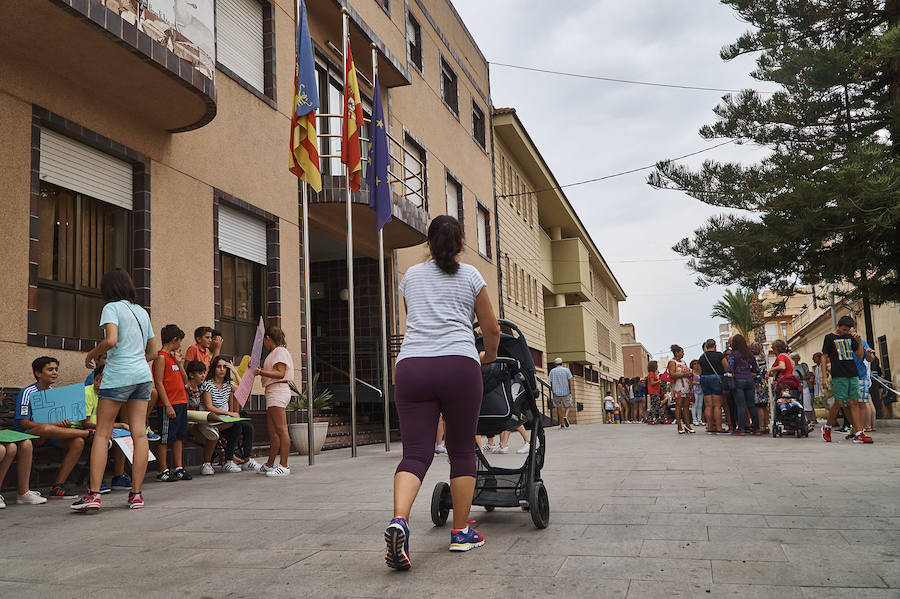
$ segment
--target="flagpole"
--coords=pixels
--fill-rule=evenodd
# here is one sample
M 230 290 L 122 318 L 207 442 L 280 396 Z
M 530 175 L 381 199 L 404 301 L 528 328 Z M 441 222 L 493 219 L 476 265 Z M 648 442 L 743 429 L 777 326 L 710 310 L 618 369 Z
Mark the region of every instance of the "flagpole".
M 309 465 L 314 465 L 315 461 L 314 455 L 315 441 L 314 443 L 313 382 L 312 338 L 311 313 L 310 273 L 311 268 L 309 246 L 309 236 L 310 232 L 308 214 L 308 186 L 307 182 L 302 182 L 302 246 L 304 270 L 304 323 L 306 331 L 305 345 L 306 379 L 308 423 L 308 457 Z
M 350 188 L 350 174 L 349 165 L 344 165 L 346 204 L 347 232 L 348 320 L 349 360 L 350 397 L 351 401 L 351 457 L 357 457 L 357 422 L 356 405 L 357 401 L 356 386 L 355 312 L 354 289 L 352 214 L 352 202 Z M 342 50 L 346 78 L 347 49 L 349 41 L 349 18 L 346 8 L 342 8 L 343 43 Z M 344 101 L 346 105 L 346 97 Z
M 382 372 L 382 387 L 384 410 L 385 444 L 385 451 L 390 452 L 390 407 L 389 384 L 389 356 L 387 310 L 385 292 L 385 271 L 383 226 L 378 232 L 378 254 L 379 288 L 381 315 Z M 377 46 L 373 42 L 371 46 L 373 86 L 377 80 Z M 370 138 L 374 140 L 374 123 L 370 123 Z M 369 155 L 369 168 L 372 167 L 372 156 Z M 373 93 L 378 94 L 381 90 L 374 88 Z

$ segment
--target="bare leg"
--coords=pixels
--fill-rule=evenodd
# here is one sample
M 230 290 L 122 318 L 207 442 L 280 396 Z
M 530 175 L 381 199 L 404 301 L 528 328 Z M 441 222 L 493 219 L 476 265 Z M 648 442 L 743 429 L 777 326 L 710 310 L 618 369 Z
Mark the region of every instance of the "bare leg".
M 450 480 L 451 495 L 453 502 L 453 529 L 465 529 L 468 525 L 468 518 L 470 511 L 476 480 L 476 478 L 471 476 L 457 476 Z
M 400 471 L 395 474 L 394 479 L 394 517 L 409 520 L 410 512 L 421 484 L 421 482 L 416 475 L 405 471 Z
M 182 467 L 182 463 L 183 441 L 179 440 L 173 441 L 172 449 L 173 459 L 174 465 L 176 469 Z
M 157 458 L 158 468 L 159 472 L 163 472 L 168 469 L 167 460 L 168 448 L 168 444 L 160 443 L 158 445 Z
M 500 445 L 501 449 L 508 447 L 510 435 L 510 431 L 502 431 L 500 434 Z
M 118 476 L 123 475 L 125 471 L 125 461 L 126 459 L 124 453 L 116 445 L 113 449 L 113 462 L 114 470 L 113 475 Z
M 557 407 L 557 415 L 559 423 L 561 429 L 564 428 L 564 409 L 562 406 L 558 406 L 560 407 Z M 567 415 L 567 410 L 565 412 Z
M 100 398 L 98 402 L 97 417 L 97 424 L 91 449 L 90 462 L 90 476 L 89 491 L 98 492 L 101 486 L 104 473 L 107 465 L 109 440 L 111 439 L 113 426 L 121 404 L 113 400 Z M 134 484 L 137 484 L 137 473 L 133 470 Z M 135 454 L 133 459 L 137 460 L 137 447 L 135 444 Z M 135 427 L 131 425 L 132 435 L 135 431 Z M 143 477 L 145 471 L 140 474 Z M 146 432 L 144 437 L 146 441 Z
M 211 461 L 217 442 L 216 440 L 204 440 L 203 463 L 207 463 L 211 462 Z
M 444 420 L 441 415 L 437 427 L 435 443 L 435 447 L 442 445 L 444 440 L 446 425 Z
M 83 437 L 78 437 L 65 440 L 60 442 L 60 446 L 66 449 L 66 453 L 62 460 L 60 468 L 54 484 L 61 485 L 65 483 L 81 456 L 84 450 L 85 442 Z
M 826 426 L 832 427 L 836 424 L 837 420 L 837 416 L 842 406 L 842 402 L 835 401 L 829 410 L 828 415 L 826 421 Z
M 267 413 L 271 411 L 272 415 L 273 427 L 278 438 L 278 451 L 280 454 L 280 463 L 283 467 L 288 468 L 288 458 L 290 450 L 290 439 L 287 426 L 285 408 L 279 407 L 272 407 L 267 409 Z M 270 459 L 274 462 L 275 457 L 270 448 Z M 309 450 L 313 451 L 314 447 Z
M 33 452 L 33 442 L 29 439 L 17 443 L 17 455 L 18 459 L 17 466 L 17 478 L 18 492 L 20 495 L 25 493 L 29 490 L 30 476 L 32 468 Z M 2 477 L 0 477 L 0 483 L 2 483 Z
M 141 492 L 142 486 L 146 473 L 149 454 L 149 444 L 146 434 L 146 407 L 143 401 L 137 400 L 127 401 L 127 406 L 131 427 L 131 435 L 133 440 L 134 452 L 132 465 L 133 485 L 132 492 L 137 493 Z M 106 454 L 104 450 L 104 467 L 105 469 Z M 102 478 L 102 469 L 99 474 Z M 93 478 L 93 467 L 92 469 L 92 480 Z M 101 404 L 105 400 L 101 399 Z
M 16 444 L 14 443 L 6 444 L 0 443 L 0 488 L 2 488 L 2 484 L 14 459 L 17 452 Z
M 517 432 L 522 436 L 523 440 L 526 444 L 530 444 L 530 434 L 525 428 L 522 424 L 517 428 Z
M 279 452 L 280 437 L 278 435 L 272 410 L 267 408 L 266 417 L 267 430 L 270 443 L 270 449 L 266 464 L 269 468 L 273 467 L 278 456 Z

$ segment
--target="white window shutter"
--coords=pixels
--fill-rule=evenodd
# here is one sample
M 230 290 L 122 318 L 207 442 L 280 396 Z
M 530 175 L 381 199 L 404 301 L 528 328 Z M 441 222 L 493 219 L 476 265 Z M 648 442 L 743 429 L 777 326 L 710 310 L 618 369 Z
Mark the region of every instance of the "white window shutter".
M 219 250 L 265 266 L 267 262 L 267 253 L 266 222 L 224 205 L 220 205 L 218 211 L 218 230 Z
M 265 91 L 263 36 L 263 8 L 258 0 L 216 0 L 216 22 L 217 60 L 260 92 Z
M 130 164 L 47 129 L 41 129 L 40 179 L 65 188 L 117 206 L 131 210 L 133 205 L 133 168 Z

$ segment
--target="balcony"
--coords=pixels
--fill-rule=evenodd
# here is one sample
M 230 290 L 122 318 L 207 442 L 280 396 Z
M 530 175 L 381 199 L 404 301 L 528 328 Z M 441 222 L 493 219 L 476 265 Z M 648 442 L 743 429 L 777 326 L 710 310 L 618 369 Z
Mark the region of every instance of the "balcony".
M 566 306 L 545 308 L 544 312 L 547 350 L 548 361 L 560 357 L 565 362 L 573 362 L 591 364 L 599 364 L 599 357 L 597 352 L 596 327 L 596 322 L 583 305 L 570 305 Z
M 564 294 L 569 299 L 579 302 L 589 301 L 591 294 L 591 277 L 588 250 L 580 239 L 576 238 L 554 240 L 550 242 L 552 261 L 552 275 L 553 293 L 558 294 Z
M 135 14 L 126 8 L 135 3 L 116 0 L 31 0 L 0 3 L 0 53 L 3 71 L 0 75 L 5 88 L 23 92 L 23 96 L 38 99 L 49 109 L 65 112 L 51 100 L 66 103 L 91 103 L 125 113 L 136 121 L 164 131 L 176 132 L 199 128 L 211 121 L 216 113 L 216 90 L 211 78 L 214 61 L 200 47 L 214 50 L 213 29 L 190 14 L 191 24 L 184 30 L 196 32 L 197 39 L 192 41 L 146 11 L 138 29 Z

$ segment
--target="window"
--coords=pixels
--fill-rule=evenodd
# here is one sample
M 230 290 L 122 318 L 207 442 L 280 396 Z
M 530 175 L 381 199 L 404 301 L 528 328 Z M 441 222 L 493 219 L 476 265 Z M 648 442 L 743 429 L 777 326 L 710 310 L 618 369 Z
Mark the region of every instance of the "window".
M 217 0 L 215 4 L 217 61 L 223 66 L 252 87 L 261 92 L 265 90 L 265 81 L 263 7 L 258 0 Z
M 389 14 L 390 14 L 390 9 L 389 0 L 376 0 L 377 4 L 381 6 L 383 10 Z
M 488 258 L 491 258 L 490 227 L 490 214 L 487 209 L 480 205 L 477 207 L 477 224 L 478 246 L 478 250 L 481 255 Z
M 408 133 L 404 136 L 403 153 L 403 164 L 404 170 L 403 177 L 405 184 L 401 186 L 403 195 L 416 206 L 425 208 L 426 190 L 426 152 Z
M 508 173 L 506 181 L 506 185 L 505 189 L 508 196 L 508 200 L 511 207 L 514 202 L 514 197 L 515 189 L 513 185 L 513 170 L 512 165 L 508 165 Z
M 343 72 L 328 67 L 317 61 L 315 67 L 317 72 L 320 106 L 317 114 L 333 114 L 339 116 L 322 118 L 318 120 L 319 133 L 318 138 L 319 142 L 320 164 L 323 175 L 338 176 L 343 175 L 343 166 L 340 159 L 343 106 Z M 371 102 L 361 93 L 361 97 L 363 104 L 364 119 L 371 119 Z M 361 137 L 369 137 L 368 125 L 364 124 L 361 133 Z M 367 158 L 368 151 L 367 144 L 363 144 L 361 151 L 363 159 Z M 326 137 L 325 134 L 337 135 L 334 137 Z
M 602 356 L 610 357 L 609 350 L 611 341 L 610 340 L 610 332 L 601 322 L 597 321 L 597 329 L 598 351 Z
M 534 209 L 535 197 L 533 191 L 529 190 L 527 197 L 528 207 L 528 218 L 529 224 L 532 228 L 534 225 Z
M 131 211 L 41 180 L 39 207 L 39 250 L 37 304 L 37 332 L 75 338 L 96 339 L 100 334 L 99 323 L 103 300 L 99 290 L 100 279 L 106 271 L 118 266 L 130 271 L 130 251 Z
M 574 376 L 579 376 L 584 377 L 584 365 L 577 363 L 572 363 L 571 366 L 571 371 Z
M 407 24 L 407 39 L 408 43 L 409 59 L 416 67 L 420 73 L 423 71 L 422 46 L 421 29 L 420 25 L 412 15 L 408 13 Z
M 459 221 L 460 225 L 464 230 L 463 207 L 463 193 L 461 184 L 457 181 L 448 173 L 446 180 L 446 200 L 447 214 L 456 217 Z
M 543 368 L 543 352 L 534 348 L 529 347 L 530 353 L 536 368 Z
M 514 300 L 518 305 L 519 301 L 519 270 L 518 265 L 514 263 L 513 267 L 514 287 Z
M 612 362 L 617 362 L 617 347 L 614 340 L 610 340 L 610 348 L 609 357 Z
M 252 347 L 260 316 L 266 318 L 265 307 L 266 269 L 264 265 L 223 252 L 221 254 L 222 266 L 221 292 L 222 306 L 222 315 L 219 324 L 224 340 L 222 353 L 234 356 L 241 355 Z
M 883 335 L 878 338 L 877 343 L 880 355 L 880 360 L 882 371 L 882 378 L 892 381 L 890 362 L 889 358 L 887 336 Z
M 521 213 L 521 195 L 522 185 L 518 173 L 516 173 L 515 178 L 515 189 L 514 187 L 516 209 L 517 213 Z
M 473 137 L 482 149 L 486 149 L 486 138 L 485 115 L 478 105 L 473 100 L 472 109 L 472 133 Z
M 447 106 L 455 115 L 459 116 L 458 95 L 458 82 L 456 73 L 451 68 L 447 62 L 441 57 L 441 87 L 442 99 Z

